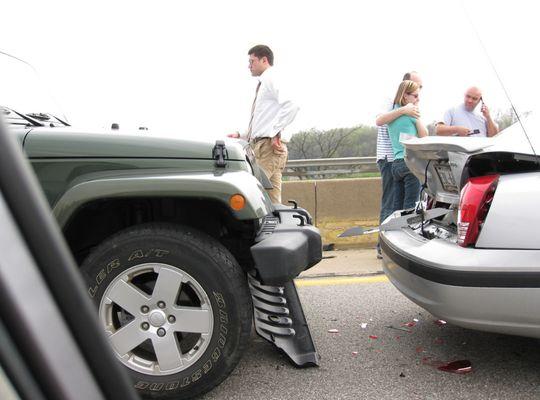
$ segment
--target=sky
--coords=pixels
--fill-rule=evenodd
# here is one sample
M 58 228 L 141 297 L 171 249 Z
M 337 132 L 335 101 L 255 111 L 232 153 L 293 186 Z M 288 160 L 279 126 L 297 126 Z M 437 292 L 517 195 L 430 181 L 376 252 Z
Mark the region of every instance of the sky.
M 83 2 L 53 0 L 36 2 L 20 0 L 2 4 L 0 20 L 0 50 L 28 61 L 39 74 L 39 85 L 31 84 L 4 67 L 0 81 L 0 103 L 12 101 L 6 93 L 17 94 L 19 100 L 47 104 L 52 111 L 60 112 L 75 126 L 106 129 L 114 122 L 127 129 L 150 128 L 147 134 L 160 134 L 181 138 L 220 139 L 228 133 L 247 129 L 256 82 L 249 72 L 247 50 L 255 44 L 268 44 L 274 51 L 276 65 L 301 109 L 289 130 L 326 129 L 364 124 L 373 126 L 376 115 L 384 110 L 393 97 L 404 72 L 415 69 L 422 76 L 424 87 L 421 93 L 420 108 L 425 123 L 440 119 L 447 108 L 459 104 L 467 87 L 473 85 L 482 87 L 484 102 L 495 112 L 509 108 L 510 104 L 494 71 L 493 64 L 519 113 L 534 110 L 539 84 L 539 62 L 535 42 L 540 35 L 535 2 L 522 0 L 496 1 L 379 0 L 366 2 L 335 0 L 331 1 L 275 0 L 270 2 L 201 0 L 107 1 L 96 0 Z M 38 86 L 45 88 L 43 97 L 37 95 Z

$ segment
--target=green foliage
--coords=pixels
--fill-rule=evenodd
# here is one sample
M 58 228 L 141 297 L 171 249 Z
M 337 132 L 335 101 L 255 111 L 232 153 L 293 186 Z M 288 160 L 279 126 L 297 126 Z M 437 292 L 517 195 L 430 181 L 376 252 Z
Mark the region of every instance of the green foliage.
M 495 122 L 498 126 L 500 131 L 506 128 L 516 122 L 517 120 L 513 111 L 511 108 L 510 108 L 505 111 L 499 111 L 496 115 L 494 119 Z
M 288 145 L 289 151 L 289 159 L 309 159 L 328 158 L 351 157 L 373 156 L 376 152 L 377 128 L 370 126 L 360 125 L 355 127 L 345 128 L 338 128 L 327 130 L 321 130 L 313 129 L 306 131 L 302 131 L 294 134 Z

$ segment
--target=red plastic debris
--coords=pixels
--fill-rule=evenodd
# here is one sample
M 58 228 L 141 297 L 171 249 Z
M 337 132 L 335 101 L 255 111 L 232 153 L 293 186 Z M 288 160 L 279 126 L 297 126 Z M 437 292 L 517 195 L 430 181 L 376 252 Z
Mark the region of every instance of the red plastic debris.
M 438 369 L 445 372 L 449 372 L 459 374 L 463 374 L 467 373 L 472 372 L 472 365 L 470 361 L 468 360 L 458 360 L 449 363 L 445 365 L 439 366 Z
M 404 326 L 409 327 L 413 327 L 417 324 L 414 322 L 408 322 L 401 325 Z
M 329 328 L 328 333 L 339 333 L 339 330 L 337 329 L 330 329 Z
M 378 339 L 378 336 L 374 335 L 373 335 L 369 335 L 370 340 L 371 339 L 375 339 L 373 340 Z
M 353 351 L 352 353 L 353 357 L 356 357 L 358 355 L 358 351 Z
M 431 366 L 437 368 L 445 365 L 447 364 L 439 360 L 435 360 L 431 358 L 433 357 L 428 356 L 422 358 L 422 364 Z
M 434 321 L 434 323 L 440 326 L 443 326 L 447 324 L 447 322 L 443 320 L 439 320 L 441 319 Z

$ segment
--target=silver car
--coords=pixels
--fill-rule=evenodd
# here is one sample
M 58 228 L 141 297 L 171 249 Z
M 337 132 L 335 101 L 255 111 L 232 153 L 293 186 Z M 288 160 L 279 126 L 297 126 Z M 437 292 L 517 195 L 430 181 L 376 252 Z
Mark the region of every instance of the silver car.
M 439 318 L 465 328 L 540 338 L 540 240 L 537 235 L 540 227 L 540 161 L 537 155 L 540 151 L 540 120 L 532 114 L 522 125 L 514 124 L 493 138 L 459 137 L 430 137 L 405 141 L 407 165 L 424 185 L 425 195 L 415 210 L 399 211 L 388 217 L 381 229 L 384 271 L 396 288 L 414 302 Z

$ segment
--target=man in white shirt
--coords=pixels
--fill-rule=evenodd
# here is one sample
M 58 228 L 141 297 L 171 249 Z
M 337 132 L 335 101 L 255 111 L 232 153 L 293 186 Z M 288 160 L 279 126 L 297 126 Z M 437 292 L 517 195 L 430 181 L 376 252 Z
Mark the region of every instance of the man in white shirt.
M 298 107 L 291 101 L 279 83 L 278 77 L 273 68 L 274 55 L 271 49 L 264 45 L 256 45 L 248 51 L 249 61 L 249 68 L 253 77 L 259 78 L 251 111 L 251 116 L 248 128 L 245 134 L 241 135 L 237 132 L 227 136 L 235 138 L 241 138 L 249 142 L 254 152 L 258 165 L 263 168 L 273 186 L 268 192 L 273 203 L 281 203 L 282 172 L 287 162 L 288 152 L 286 144 L 290 139 L 290 135 L 285 132 L 285 128 L 293 121 L 298 111 Z
M 498 127 L 493 120 L 491 116 L 488 108 L 484 103 L 482 97 L 482 93 L 480 89 L 476 87 L 471 87 L 465 92 L 464 103 L 447 111 L 444 116 L 443 121 L 437 123 L 436 128 L 436 134 L 444 136 L 477 136 L 490 137 L 498 134 Z M 481 103 L 481 114 L 474 111 L 479 103 Z

